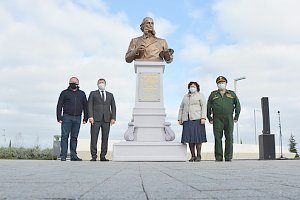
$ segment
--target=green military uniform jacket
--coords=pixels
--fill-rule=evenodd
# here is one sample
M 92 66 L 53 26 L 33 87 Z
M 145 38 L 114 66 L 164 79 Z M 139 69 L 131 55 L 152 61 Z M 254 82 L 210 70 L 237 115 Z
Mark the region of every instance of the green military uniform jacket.
M 226 91 L 223 97 L 222 96 L 218 90 L 212 91 L 208 99 L 207 106 L 207 117 L 209 121 L 213 120 L 213 117 L 221 116 L 233 116 L 234 111 L 235 113 L 234 120 L 238 120 L 241 109 L 240 103 L 238 98 L 234 92 L 230 90 L 226 90 Z

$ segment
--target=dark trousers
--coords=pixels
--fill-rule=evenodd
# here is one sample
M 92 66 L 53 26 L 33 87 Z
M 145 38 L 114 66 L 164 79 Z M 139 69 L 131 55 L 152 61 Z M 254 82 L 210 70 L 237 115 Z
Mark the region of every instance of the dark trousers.
M 106 156 L 107 152 L 108 144 L 108 140 L 110 128 L 110 122 L 99 121 L 95 121 L 93 125 L 91 125 L 91 137 L 90 150 L 92 158 L 97 158 L 97 145 L 100 128 L 101 128 L 101 149 L 100 158 L 104 158 Z
M 81 116 L 72 116 L 64 113 L 61 128 L 61 152 L 60 157 L 63 158 L 67 158 L 68 144 L 69 134 L 70 136 L 70 149 L 71 159 L 76 159 L 77 157 L 77 150 L 76 152 L 77 146 L 77 140 L 80 128 L 81 122 Z
M 231 160 L 233 155 L 233 130 L 234 124 L 232 115 L 227 115 L 229 116 L 214 116 L 213 121 L 213 128 L 215 139 L 215 159 L 218 160 L 223 160 L 223 152 L 222 141 L 223 133 L 225 136 L 225 149 L 224 156 L 226 160 Z

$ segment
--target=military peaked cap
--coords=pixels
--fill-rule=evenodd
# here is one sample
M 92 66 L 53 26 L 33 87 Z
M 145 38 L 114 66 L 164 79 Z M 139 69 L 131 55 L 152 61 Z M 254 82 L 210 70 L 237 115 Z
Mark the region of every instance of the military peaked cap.
M 221 82 L 226 82 L 227 84 L 227 79 L 223 76 L 219 76 L 218 78 L 217 76 L 216 82 L 217 84 Z

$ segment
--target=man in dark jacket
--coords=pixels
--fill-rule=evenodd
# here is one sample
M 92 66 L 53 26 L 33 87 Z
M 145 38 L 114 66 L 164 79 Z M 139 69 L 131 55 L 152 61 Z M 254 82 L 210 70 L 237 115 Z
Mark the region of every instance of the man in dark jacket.
M 88 116 L 87 115 L 87 101 L 85 93 L 79 89 L 79 81 L 77 77 L 72 77 L 69 81 L 69 87 L 61 92 L 57 105 L 57 120 L 61 125 L 61 153 L 60 155 L 61 161 L 66 161 L 67 154 L 68 148 L 68 138 L 71 133 L 70 140 L 70 147 L 71 161 L 82 161 L 82 159 L 78 158 L 76 150 L 77 148 L 77 140 L 80 128 L 81 122 L 82 110 L 84 113 L 83 124 L 86 124 Z M 63 110 L 63 116 L 62 113 L 62 108 Z
M 101 141 L 101 146 L 100 161 L 109 161 L 105 157 L 107 153 L 108 141 L 109 133 L 110 129 L 110 125 L 114 124 L 116 119 L 116 107 L 114 98 L 113 94 L 105 90 L 106 82 L 104 79 L 99 79 L 97 83 L 98 85 L 98 90 L 92 91 L 89 96 L 88 101 L 88 105 L 89 121 L 91 124 L 91 140 L 90 149 L 92 158 L 91 161 L 96 161 L 97 157 L 97 144 L 99 132 L 101 127 L 102 138 L 101 136 L 102 143 Z

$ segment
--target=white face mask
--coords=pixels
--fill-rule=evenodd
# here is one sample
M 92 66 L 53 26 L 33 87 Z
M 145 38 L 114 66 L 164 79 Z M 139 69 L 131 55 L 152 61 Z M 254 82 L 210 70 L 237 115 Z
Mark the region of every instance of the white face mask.
M 98 83 L 98 88 L 101 90 L 105 90 L 105 84 L 104 83 L 100 83 L 99 85 Z
M 226 89 L 226 83 L 220 83 L 218 84 L 217 85 L 217 86 L 219 90 L 223 90 Z
M 191 93 L 195 93 L 197 90 L 198 89 L 194 87 L 190 87 L 189 90 Z

